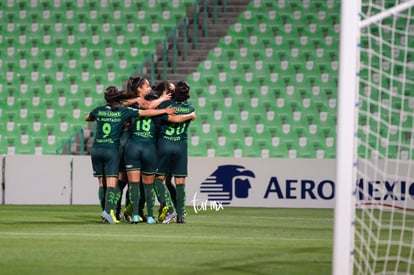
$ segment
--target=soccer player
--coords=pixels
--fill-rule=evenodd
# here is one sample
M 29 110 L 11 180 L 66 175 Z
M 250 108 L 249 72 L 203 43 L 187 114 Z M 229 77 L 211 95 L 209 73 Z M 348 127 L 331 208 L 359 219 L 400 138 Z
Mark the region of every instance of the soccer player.
M 176 213 L 171 213 L 164 219 L 163 223 L 169 223 L 176 217 L 177 223 L 184 223 L 185 201 L 185 181 L 188 174 L 188 130 L 191 120 L 179 123 L 168 121 L 168 116 L 163 115 L 156 118 L 159 129 L 157 144 L 158 166 L 156 178 L 159 180 L 165 181 L 166 176 L 170 173 L 174 180 L 176 187 Z M 194 112 L 194 107 L 187 103 L 187 99 L 190 98 L 190 87 L 186 81 L 178 81 L 175 86 L 175 91 L 172 100 L 161 103 L 159 108 L 170 105 L 175 107 L 178 114 L 186 114 Z
M 127 82 L 127 99 L 123 103 L 123 105 L 142 109 L 154 109 L 163 101 L 170 99 L 170 95 L 161 95 L 157 97 L 158 100 L 151 103 L 142 96 L 151 92 L 150 82 L 145 77 L 130 77 Z M 120 198 L 118 202 L 117 216 L 120 216 L 121 203 L 121 199 L 124 188 L 128 183 L 128 187 L 126 193 L 126 206 L 123 213 L 124 220 L 128 222 L 132 222 L 132 206 L 130 199 L 128 178 L 125 166 L 124 157 L 125 148 L 129 134 L 128 127 L 126 127 L 124 134 L 121 139 L 121 160 L 120 175 L 119 180 Z M 143 211 L 145 204 L 145 200 L 139 200 L 139 221 L 147 221 Z M 144 189 L 142 184 L 139 184 L 141 198 L 144 198 Z
M 124 106 L 132 106 L 135 104 L 141 108 L 139 109 L 155 109 L 163 102 L 171 99 L 171 94 L 167 93 L 160 94 L 157 98 L 153 98 L 152 100 L 148 100 L 141 94 L 145 94 L 147 96 L 151 94 L 152 88 L 149 81 L 145 78 L 141 77 L 130 77 L 127 83 L 127 89 L 128 99 L 123 102 Z
M 84 118 L 85 121 L 96 121 L 96 132 L 92 148 L 91 157 L 94 177 L 98 178 L 100 201 L 105 201 L 101 205 L 103 208 L 102 216 L 109 224 L 119 223 L 115 216 L 114 208 L 117 202 L 116 197 L 116 192 L 119 170 L 119 151 L 120 137 L 123 131 L 124 123 L 132 118 L 139 116 L 153 116 L 163 114 L 167 114 L 172 115 L 176 113 L 176 110 L 170 106 L 164 109 L 152 110 L 141 110 L 125 107 L 121 105 L 121 101 L 125 98 L 125 94 L 121 92 L 114 86 L 110 86 L 106 88 L 104 96 L 106 104 L 95 108 L 88 114 Z M 104 185 L 106 189 L 104 193 Z
M 158 216 L 158 221 L 163 222 L 167 215 L 173 215 L 175 211 L 174 210 L 175 205 L 172 200 L 171 193 L 167 190 L 165 185 L 162 179 L 156 178 L 154 184 L 154 189 L 158 200 L 160 204 Z M 165 80 L 157 83 L 153 88 L 153 93 L 148 95 L 155 99 L 159 97 L 164 94 L 168 94 L 173 96 L 175 91 L 175 85 L 169 81 Z M 171 178 L 168 174 L 167 179 Z
M 145 199 L 147 207 L 147 224 L 154 224 L 156 222 L 153 216 L 153 186 L 156 169 L 156 147 L 155 142 L 156 126 L 152 119 L 148 117 L 142 117 L 132 120 L 131 125 L 130 134 L 125 152 L 125 161 L 130 187 L 130 191 L 133 213 L 132 223 L 139 223 L 139 202 L 140 192 L 139 187 L 141 183 L 141 175 L 144 189 Z M 195 113 L 176 116 L 168 116 L 168 120 L 177 123 L 195 118 Z M 148 83 L 145 83 L 142 89 L 138 87 L 138 96 L 144 98 L 149 92 Z

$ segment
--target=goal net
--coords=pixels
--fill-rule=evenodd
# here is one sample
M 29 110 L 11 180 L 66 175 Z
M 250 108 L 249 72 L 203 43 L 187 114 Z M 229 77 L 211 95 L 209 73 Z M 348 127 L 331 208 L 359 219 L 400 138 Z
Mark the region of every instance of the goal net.
M 356 7 L 358 15 L 356 19 L 356 68 L 355 86 L 348 82 L 348 91 L 355 92 L 353 105 L 349 109 L 354 107 L 349 124 L 355 129 L 348 137 L 353 140 L 352 148 L 338 148 L 338 166 L 348 165 L 348 170 L 338 167 L 337 198 L 342 196 L 343 191 L 353 193 L 348 198 L 352 203 L 346 206 L 341 198 L 336 202 L 335 217 L 334 274 L 414 274 L 414 59 L 414 1 L 388 0 L 363 0 Z M 348 189 L 342 186 L 347 183 L 338 177 L 346 172 L 352 173 L 351 182 L 352 188 Z M 344 114 L 338 113 L 338 133 L 341 134 L 341 123 L 347 123 Z M 341 234 L 349 234 L 351 238 L 344 238 L 346 243 L 338 245 Z M 343 273 L 344 266 L 340 267 L 339 261 L 345 261 L 347 273 Z M 340 93 L 345 93 L 346 87 L 340 85 Z M 349 227 L 349 231 L 341 231 L 340 226 Z M 352 163 L 348 162 L 347 154 L 352 157 Z M 340 75 L 340 82 L 347 81 Z M 348 258 L 337 259 L 342 255 Z M 347 23 L 345 18 L 340 24 Z M 345 3 L 341 8 L 347 8 Z M 341 213 L 346 215 L 341 219 Z M 349 251 L 338 252 L 344 249 Z

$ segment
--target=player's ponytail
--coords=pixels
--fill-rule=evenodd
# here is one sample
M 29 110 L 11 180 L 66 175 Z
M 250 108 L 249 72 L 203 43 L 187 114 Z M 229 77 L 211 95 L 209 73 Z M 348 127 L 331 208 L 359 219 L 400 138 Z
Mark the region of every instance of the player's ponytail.
M 126 96 L 124 92 L 123 91 L 119 91 L 117 87 L 113 86 L 108 86 L 110 87 L 107 87 L 105 92 L 104 97 L 107 103 L 113 108 L 119 105 L 123 99 L 125 99 Z
M 190 88 L 189 84 L 185 81 L 179 81 L 175 84 L 175 88 L 174 99 L 176 102 L 185 102 L 189 97 L 190 99 Z

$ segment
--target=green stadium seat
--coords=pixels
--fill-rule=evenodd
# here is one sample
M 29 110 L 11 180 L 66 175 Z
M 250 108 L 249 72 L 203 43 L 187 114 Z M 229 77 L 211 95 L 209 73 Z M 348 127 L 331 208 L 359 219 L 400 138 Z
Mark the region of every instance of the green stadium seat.
M 241 147 L 241 156 L 239 157 L 250 158 L 263 158 L 262 153 L 262 147 L 261 145 L 257 143 L 254 143 L 250 145 L 242 144 Z
M 236 44 L 242 46 L 247 44 L 247 40 L 249 36 L 249 33 L 246 27 L 241 23 L 235 23 L 230 27 L 228 31 L 228 35 L 232 37 L 232 40 L 235 40 Z
M 17 134 L 18 126 L 20 119 L 15 113 L 10 110 L 8 111 L 3 109 L 4 111 L 4 116 L 5 120 L 7 120 L 5 132 L 4 131 L 3 135 L 8 136 L 15 136 L 13 135 Z
M 188 151 L 189 155 L 196 157 L 206 157 L 207 147 L 205 143 L 206 142 L 205 139 L 201 139 L 197 137 L 197 142 L 199 142 L 195 145 L 192 138 L 189 144 Z
M 211 63 L 212 77 L 204 78 L 205 68 L 199 68 L 198 72 L 189 75 L 187 79 L 197 97 L 192 98 L 198 113 L 204 115 L 204 124 L 199 125 L 211 125 L 207 133 L 202 132 L 198 134 L 209 141 L 203 144 L 205 154 L 226 155 L 230 157 L 247 155 L 259 157 L 267 154 L 271 157 L 289 157 L 289 148 L 299 156 L 298 139 L 289 143 L 280 140 L 277 148 L 269 141 L 275 138 L 265 129 L 280 124 L 281 117 L 290 116 L 292 130 L 297 127 L 308 128 L 304 123 L 310 120 L 317 129 L 334 125 L 336 102 L 335 90 L 337 69 L 337 50 L 330 36 L 335 37 L 338 25 L 335 21 L 335 4 L 319 5 L 306 1 L 299 3 L 264 1 L 251 1 L 245 13 L 241 13 L 238 21 L 210 52 L 207 58 Z M 37 8 L 27 12 L 25 18 L 18 18 L 20 6 L 14 1 L 13 13 L 3 15 L 8 22 L 2 26 L 2 33 L 10 33 L 3 43 L 5 50 L 0 53 L 1 58 L 27 60 L 26 67 L 19 68 L 20 63 L 3 61 L 2 65 L 8 82 L 17 83 L 14 87 L 19 91 L 14 96 L 23 99 L 30 108 L 36 107 L 30 98 L 34 94 L 29 89 L 35 86 L 41 102 L 36 108 L 43 109 L 42 116 L 51 111 L 46 108 L 49 98 L 52 108 L 59 108 L 62 114 L 55 113 L 53 118 L 45 118 L 47 126 L 54 127 L 56 137 L 68 135 L 73 125 L 81 125 L 81 119 L 73 117 L 73 103 L 77 102 L 80 112 L 88 112 L 91 106 L 102 99 L 104 83 L 122 81 L 130 72 L 129 64 L 133 59 L 137 64 L 156 49 L 151 28 L 153 23 L 158 24 L 158 32 L 164 33 L 171 23 L 181 18 L 186 8 L 195 2 L 191 0 L 155 1 L 147 2 L 115 1 L 87 2 L 35 1 Z M 217 137 L 216 126 L 228 130 L 227 143 L 232 148 L 216 148 Z M 253 145 L 246 149 L 242 127 L 248 127 L 255 132 Z M 296 111 L 301 113 L 300 120 L 295 122 L 289 99 L 298 101 Z M 285 52 L 288 65 L 284 71 L 278 65 L 280 52 Z M 237 123 L 237 131 L 231 134 L 229 126 L 230 118 Z M 208 118 L 216 112 L 212 108 L 221 109 L 221 119 Z M 283 93 L 283 98 L 275 98 L 275 89 L 282 93 L 294 91 L 291 95 Z M 77 60 L 75 68 L 70 68 L 69 54 Z M 318 139 L 307 135 L 308 143 L 317 144 Z M 315 104 L 324 107 L 320 110 L 305 106 Z M 20 102 L 16 101 L 9 108 L 20 108 Z M 317 36 L 323 34 L 323 30 L 328 30 L 328 35 L 321 39 Z M 49 146 L 35 137 L 34 143 Z M 278 107 L 277 101 L 285 100 L 283 107 Z M 26 93 L 20 93 L 26 86 L 30 87 Z M 255 120 L 258 115 L 262 119 L 256 124 Z M 202 155 L 201 147 L 197 147 L 198 154 Z M 323 65 L 325 76 L 320 72 Z M 320 112 L 325 121 L 321 121 Z M 256 140 L 266 141 L 260 144 Z M 328 99 L 327 90 L 331 91 Z M 33 120 L 28 121 L 33 127 Z

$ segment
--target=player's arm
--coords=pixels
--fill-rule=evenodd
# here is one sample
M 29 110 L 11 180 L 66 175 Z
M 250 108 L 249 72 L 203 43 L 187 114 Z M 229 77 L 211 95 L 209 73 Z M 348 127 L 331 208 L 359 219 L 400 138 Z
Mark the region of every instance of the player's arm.
M 196 115 L 195 112 L 192 112 L 192 113 L 180 115 L 170 116 L 168 117 L 168 121 L 171 122 L 176 123 L 180 123 L 189 120 L 194 120 L 196 119 Z
M 143 105 L 147 104 L 146 101 L 139 97 L 134 97 L 136 98 L 131 98 L 124 101 L 122 102 L 123 106 L 128 107 L 135 104 L 138 104 L 140 107 L 141 108 L 145 109 Z
M 163 109 L 148 109 L 144 110 L 140 109 L 139 112 L 139 116 L 142 117 L 148 117 L 161 115 L 163 114 L 174 115 L 178 112 L 177 111 L 174 107 L 171 106 L 169 106 Z
M 148 109 L 154 109 L 156 108 L 163 102 L 171 99 L 171 94 L 164 91 L 164 92 L 159 98 L 148 102 Z

